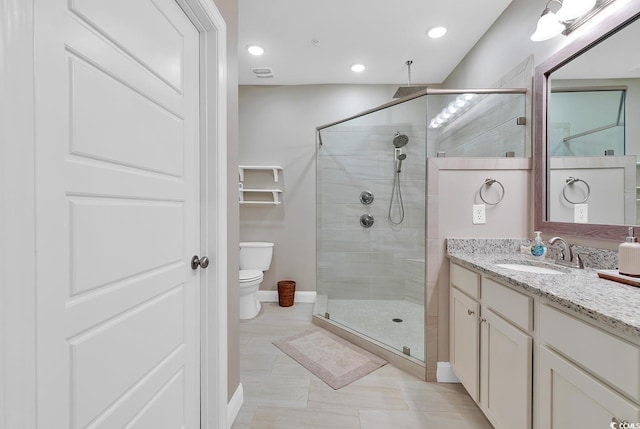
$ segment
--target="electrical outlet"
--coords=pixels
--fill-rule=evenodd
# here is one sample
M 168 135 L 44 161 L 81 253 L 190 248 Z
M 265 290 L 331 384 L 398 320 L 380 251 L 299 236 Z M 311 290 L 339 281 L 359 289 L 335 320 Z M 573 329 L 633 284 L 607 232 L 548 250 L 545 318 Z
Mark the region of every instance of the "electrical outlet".
M 575 204 L 574 207 L 574 222 L 577 223 L 587 223 L 588 221 L 588 204 Z
M 473 210 L 472 223 L 475 224 L 486 224 L 486 216 L 485 205 L 483 204 L 479 204 L 477 205 L 473 205 Z

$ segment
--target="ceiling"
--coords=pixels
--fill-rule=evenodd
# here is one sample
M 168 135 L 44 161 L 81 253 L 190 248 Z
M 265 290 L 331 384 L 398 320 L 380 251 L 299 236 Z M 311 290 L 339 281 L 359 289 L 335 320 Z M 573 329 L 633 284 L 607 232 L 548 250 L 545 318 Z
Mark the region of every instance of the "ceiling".
M 412 84 L 437 84 L 442 82 L 488 29 L 512 0 L 323 0 L 319 1 L 301 0 L 239 0 L 239 84 L 247 85 L 347 84 L 407 84 L 408 76 L 405 61 L 412 60 Z M 445 26 L 448 31 L 442 39 L 431 39 L 426 36 L 426 31 L 436 26 Z M 250 69 L 257 67 L 271 67 L 274 78 L 257 78 Z M 260 57 L 251 56 L 245 48 L 250 44 L 259 44 L 266 52 Z M 349 70 L 353 63 L 362 63 L 367 67 L 364 72 L 357 74 Z

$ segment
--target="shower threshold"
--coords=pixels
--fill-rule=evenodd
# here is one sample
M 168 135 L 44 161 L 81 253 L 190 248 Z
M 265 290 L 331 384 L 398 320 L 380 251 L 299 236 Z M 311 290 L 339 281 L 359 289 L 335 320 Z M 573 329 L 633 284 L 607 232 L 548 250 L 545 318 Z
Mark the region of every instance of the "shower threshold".
M 425 380 L 424 345 L 424 307 L 407 301 L 391 300 L 361 300 L 333 299 L 327 300 L 327 296 L 318 296 L 312 321 L 315 325 L 320 326 L 365 349 L 385 359 L 394 365 L 421 379 Z M 329 319 L 325 316 L 328 303 Z M 412 355 L 405 354 L 409 348 Z

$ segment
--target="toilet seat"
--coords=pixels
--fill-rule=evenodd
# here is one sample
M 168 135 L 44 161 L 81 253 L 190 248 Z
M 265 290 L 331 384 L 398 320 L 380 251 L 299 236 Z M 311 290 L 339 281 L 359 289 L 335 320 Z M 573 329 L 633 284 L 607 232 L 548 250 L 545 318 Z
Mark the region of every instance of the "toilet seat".
M 263 277 L 263 272 L 259 270 L 254 270 L 249 269 L 245 270 L 240 270 L 239 273 L 239 282 L 242 283 L 252 282 L 257 280 L 261 280 Z

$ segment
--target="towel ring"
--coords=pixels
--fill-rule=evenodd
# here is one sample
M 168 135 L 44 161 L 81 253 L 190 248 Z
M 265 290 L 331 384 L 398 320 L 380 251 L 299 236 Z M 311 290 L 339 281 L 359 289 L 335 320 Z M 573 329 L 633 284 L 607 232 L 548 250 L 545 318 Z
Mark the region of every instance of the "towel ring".
M 480 187 L 479 196 L 480 198 L 485 204 L 493 206 L 499 204 L 503 199 L 505 195 L 505 190 L 503 185 L 497 180 L 491 178 L 487 178 L 484 182 L 482 186 Z M 494 184 L 495 183 L 496 183 L 500 186 L 501 190 L 501 195 L 497 202 L 491 203 L 486 201 L 484 197 L 482 192 L 484 187 L 488 187 Z
M 589 199 L 590 193 L 590 188 L 589 184 L 585 181 L 581 179 L 573 177 L 569 177 L 566 179 L 566 183 L 562 190 L 562 194 L 565 200 L 571 204 L 580 204 L 585 203 Z M 572 185 L 577 182 L 583 182 L 587 189 L 587 194 L 585 198 L 581 201 L 573 201 L 569 199 L 566 195 L 566 191 L 568 186 Z

